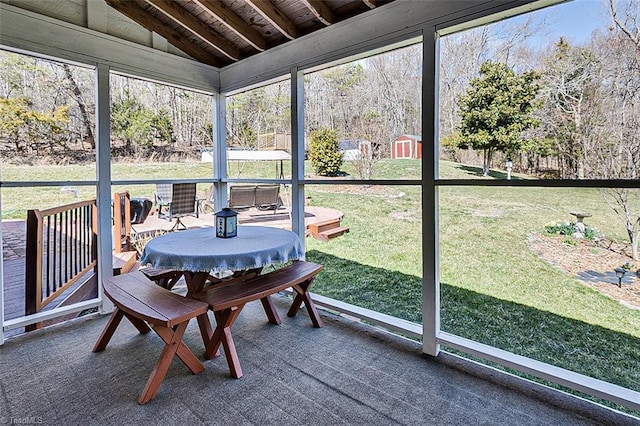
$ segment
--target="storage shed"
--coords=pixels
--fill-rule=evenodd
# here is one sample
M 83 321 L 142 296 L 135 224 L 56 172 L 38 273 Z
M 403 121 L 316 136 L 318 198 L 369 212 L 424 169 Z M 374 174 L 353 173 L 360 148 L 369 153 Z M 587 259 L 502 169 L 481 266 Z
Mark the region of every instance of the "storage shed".
M 371 158 L 372 154 L 371 143 L 366 140 L 343 140 L 339 142 L 339 150 L 343 155 L 343 159 L 346 161 L 354 161 L 358 160 L 362 158 Z
M 422 140 L 421 136 L 404 134 L 399 136 L 391 142 L 391 159 L 422 159 Z

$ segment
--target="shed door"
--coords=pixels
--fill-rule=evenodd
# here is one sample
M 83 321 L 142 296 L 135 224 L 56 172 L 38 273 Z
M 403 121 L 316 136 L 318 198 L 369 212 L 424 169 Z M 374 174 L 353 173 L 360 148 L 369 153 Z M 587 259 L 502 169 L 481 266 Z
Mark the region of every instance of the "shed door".
M 411 150 L 410 141 L 406 140 L 398 140 L 400 141 L 396 141 L 396 158 L 410 158 L 411 156 Z

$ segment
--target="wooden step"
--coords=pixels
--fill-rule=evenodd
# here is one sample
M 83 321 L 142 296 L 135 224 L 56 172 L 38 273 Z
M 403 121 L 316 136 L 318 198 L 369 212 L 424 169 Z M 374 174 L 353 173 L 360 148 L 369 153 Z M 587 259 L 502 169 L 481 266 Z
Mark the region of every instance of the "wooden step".
M 126 252 L 113 253 L 112 260 L 113 258 L 113 275 L 118 275 L 127 273 L 131 271 L 136 266 L 137 260 L 137 251 L 124 251 Z
M 316 237 L 318 240 L 325 241 L 325 242 L 349 232 L 349 228 L 345 227 L 337 227 L 325 231 L 319 232 Z
M 335 218 L 337 219 L 332 219 L 311 223 L 307 225 L 307 229 L 311 234 L 314 238 L 318 238 L 318 235 L 323 232 L 328 231 L 335 228 L 339 228 L 341 224 L 339 218 Z

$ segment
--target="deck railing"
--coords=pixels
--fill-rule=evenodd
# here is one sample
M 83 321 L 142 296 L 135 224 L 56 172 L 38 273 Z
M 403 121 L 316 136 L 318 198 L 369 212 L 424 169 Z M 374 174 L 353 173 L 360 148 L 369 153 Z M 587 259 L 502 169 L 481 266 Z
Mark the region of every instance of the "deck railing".
M 40 312 L 55 299 L 97 267 L 97 212 L 96 199 L 44 210 L 28 210 L 27 217 L 25 288 L 25 314 L 28 315 Z
M 120 193 L 114 193 L 113 202 L 113 220 L 114 224 L 113 233 L 113 241 L 115 253 L 132 250 L 131 235 L 131 212 L 130 201 L 131 199 L 129 191 L 127 191 Z

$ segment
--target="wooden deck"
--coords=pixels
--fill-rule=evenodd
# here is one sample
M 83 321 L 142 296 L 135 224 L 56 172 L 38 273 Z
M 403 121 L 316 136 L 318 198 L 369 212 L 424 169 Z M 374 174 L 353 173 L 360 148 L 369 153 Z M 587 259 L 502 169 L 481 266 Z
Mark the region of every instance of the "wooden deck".
M 249 225 L 270 226 L 285 229 L 291 229 L 290 216 L 289 211 L 283 208 L 279 209 L 274 215 L 274 211 L 259 211 L 253 208 L 238 212 L 238 221 L 239 225 Z M 342 212 L 334 209 L 309 206 L 305 208 L 305 224 L 307 225 L 332 219 L 340 219 L 344 216 Z M 144 223 L 131 225 L 135 232 L 144 232 L 156 230 L 170 230 L 175 223 L 175 219 L 171 222 L 166 219 L 159 218 L 154 214 L 148 216 Z M 205 227 L 214 226 L 214 217 L 212 213 L 200 214 L 199 218 L 192 216 L 187 216 L 180 219 L 188 228 L 197 227 Z
M 25 314 L 25 248 L 26 222 L 19 220 L 8 220 L 2 222 L 3 272 L 4 290 L 4 320 L 15 319 Z M 271 211 L 262 212 L 255 209 L 240 212 L 238 218 L 239 224 L 269 226 L 290 229 L 290 221 L 289 212 L 283 208 L 275 213 Z M 333 219 L 342 219 L 343 213 L 334 209 L 319 207 L 307 207 L 305 213 L 305 221 L 306 225 Z M 143 224 L 136 224 L 132 226 L 135 232 L 145 232 L 157 230 L 170 230 L 175 222 L 159 218 L 155 215 L 150 215 Z M 188 228 L 203 227 L 212 227 L 214 223 L 214 217 L 212 213 L 201 214 L 199 218 L 188 216 L 181 219 Z M 7 337 L 22 333 L 22 328 L 6 332 Z
M 9 220 L 2 222 L 3 271 L 4 291 L 4 320 L 16 318 L 24 314 L 25 310 L 25 251 L 26 221 Z M 17 329 L 6 333 L 6 337 L 22 333 L 22 329 Z

